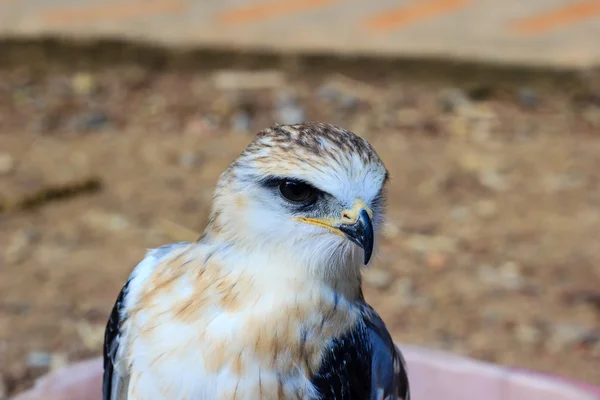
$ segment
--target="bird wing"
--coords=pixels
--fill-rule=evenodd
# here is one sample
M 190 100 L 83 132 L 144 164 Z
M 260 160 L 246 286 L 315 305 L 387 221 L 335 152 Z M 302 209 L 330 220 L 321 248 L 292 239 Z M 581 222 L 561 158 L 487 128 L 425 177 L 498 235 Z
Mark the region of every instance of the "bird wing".
M 374 400 L 410 400 L 408 381 L 405 364 L 401 354 L 397 349 L 384 323 L 377 313 L 367 303 L 362 303 L 360 307 L 362 316 L 355 327 L 341 337 L 332 339 L 323 352 L 323 358 L 319 371 L 312 377 L 311 381 L 321 396 L 321 400 L 361 400 L 365 399 Z
M 130 299 L 132 287 L 138 288 L 143 285 L 145 277 L 160 264 L 160 261 L 174 251 L 190 244 L 187 242 L 181 242 L 160 247 L 149 251 L 141 262 L 135 267 L 128 280 L 120 292 L 114 305 L 106 326 L 103 351 L 104 359 L 103 394 L 103 400 L 124 400 L 128 398 L 129 371 L 121 355 L 126 354 L 125 344 L 122 340 L 124 336 L 123 325 L 127 317 L 127 311 L 126 306 Z
M 120 370 L 119 368 L 115 368 L 118 361 L 119 342 L 121 338 L 121 327 L 124 315 L 123 311 L 125 298 L 131 280 L 128 281 L 120 292 L 113 308 L 106 326 L 104 342 L 104 353 L 103 400 L 123 400 L 127 398 L 127 394 L 129 374 Z
M 395 399 L 410 400 L 410 393 L 406 365 L 405 361 L 401 353 L 394 343 L 383 321 L 376 311 L 364 302 L 362 309 L 363 319 L 366 325 L 371 345 L 372 360 L 371 363 L 371 399 Z

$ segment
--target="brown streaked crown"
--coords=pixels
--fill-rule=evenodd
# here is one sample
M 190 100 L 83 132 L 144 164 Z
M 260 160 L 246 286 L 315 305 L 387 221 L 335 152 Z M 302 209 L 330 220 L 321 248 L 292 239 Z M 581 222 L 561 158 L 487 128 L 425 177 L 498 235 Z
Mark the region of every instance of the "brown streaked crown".
M 348 165 L 353 157 L 358 157 L 363 164 L 383 164 L 377 153 L 367 141 L 350 131 L 330 124 L 313 122 L 306 122 L 301 124 L 275 126 L 259 132 L 256 139 L 248 146 L 233 166 L 242 166 L 249 162 L 273 166 L 285 164 L 288 168 L 292 168 L 302 163 L 310 163 L 314 168 L 325 167 L 333 162 L 343 166 Z

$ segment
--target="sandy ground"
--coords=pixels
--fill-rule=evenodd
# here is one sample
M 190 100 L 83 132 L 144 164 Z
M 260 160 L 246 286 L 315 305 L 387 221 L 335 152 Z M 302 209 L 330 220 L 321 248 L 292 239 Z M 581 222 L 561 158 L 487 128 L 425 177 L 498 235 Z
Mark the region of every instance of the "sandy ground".
M 292 122 L 298 119 L 326 121 L 354 130 L 372 142 L 390 171 L 388 219 L 375 265 L 365 273 L 366 298 L 381 314 L 397 341 L 425 345 L 503 364 L 557 373 L 592 383 L 600 383 L 600 90 L 593 81 L 573 95 L 560 88 L 521 86 L 499 91 L 487 86 L 452 89 L 450 84 L 369 74 L 366 70 L 349 77 L 324 70 L 215 78 L 211 71 L 150 71 L 130 66 L 116 66 L 89 71 L 85 69 L 53 70 L 40 73 L 17 67 L 0 70 L 0 380 L 8 394 L 23 389 L 40 373 L 101 352 L 105 321 L 123 282 L 147 249 L 172 241 L 193 239 L 204 228 L 217 175 L 242 151 L 255 132 L 276 122 Z

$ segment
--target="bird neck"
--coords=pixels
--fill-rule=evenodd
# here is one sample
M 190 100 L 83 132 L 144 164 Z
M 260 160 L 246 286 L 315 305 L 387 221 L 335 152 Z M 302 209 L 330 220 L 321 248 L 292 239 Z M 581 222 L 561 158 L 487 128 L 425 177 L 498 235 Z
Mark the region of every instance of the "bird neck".
M 344 277 L 338 278 L 334 276 L 326 276 L 322 277 L 322 281 L 328 286 L 351 302 L 355 302 L 363 300 L 363 297 L 360 272 L 359 272 L 350 276 L 345 275 Z
M 283 245 L 275 243 L 268 243 L 260 246 L 247 244 L 242 241 L 227 237 L 222 231 L 216 232 L 208 228 L 198 242 L 212 248 L 223 264 L 229 265 L 232 269 L 249 273 L 257 283 L 264 282 L 267 288 L 271 283 L 285 286 L 287 282 L 293 287 L 302 287 L 307 288 L 315 284 L 319 284 L 327 286 L 350 302 L 355 302 L 363 299 L 361 284 L 361 267 L 360 258 L 353 252 L 349 252 L 347 255 L 335 258 L 327 257 L 294 257 L 292 251 Z

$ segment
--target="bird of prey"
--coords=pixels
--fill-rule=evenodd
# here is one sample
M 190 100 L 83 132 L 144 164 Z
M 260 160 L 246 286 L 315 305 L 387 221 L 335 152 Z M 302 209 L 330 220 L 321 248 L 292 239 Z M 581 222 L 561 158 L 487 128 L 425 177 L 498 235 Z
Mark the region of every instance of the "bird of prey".
M 210 218 L 204 233 L 197 242 L 181 242 L 150 250 L 133 271 L 118 297 L 107 325 L 105 335 L 103 396 L 104 400 L 125 399 L 284 399 L 409 400 L 409 390 L 405 363 L 381 318 L 365 301 L 361 287 L 361 267 L 369 263 L 383 216 L 384 188 L 388 173 L 379 156 L 366 140 L 345 129 L 322 123 L 307 122 L 301 124 L 276 126 L 262 131 L 220 177 L 214 195 Z

